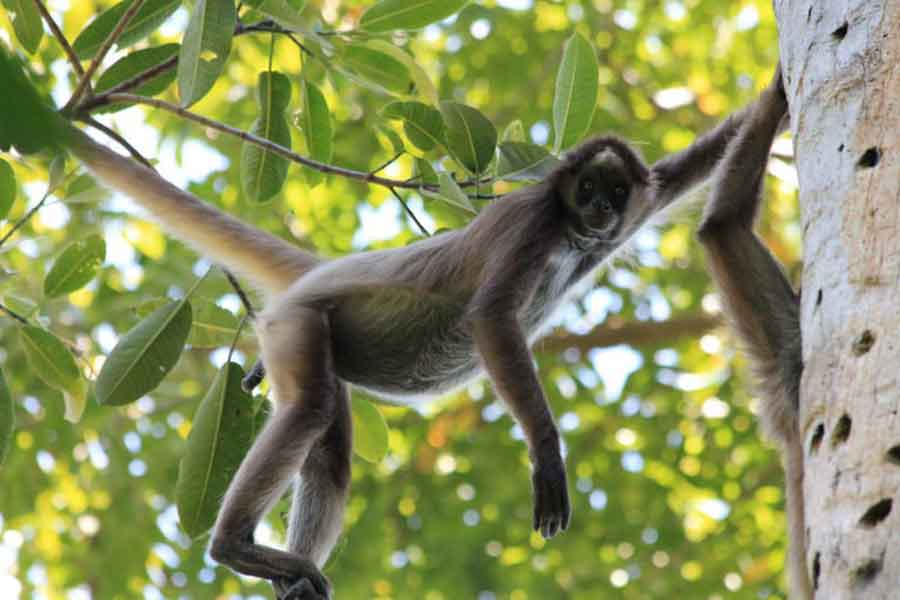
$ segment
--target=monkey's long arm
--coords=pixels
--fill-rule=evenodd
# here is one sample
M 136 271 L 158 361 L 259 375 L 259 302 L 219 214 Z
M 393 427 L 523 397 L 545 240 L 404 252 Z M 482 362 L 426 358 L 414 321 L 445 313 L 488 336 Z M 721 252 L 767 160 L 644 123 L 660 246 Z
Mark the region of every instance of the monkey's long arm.
M 281 291 L 318 262 L 314 255 L 261 230 L 228 215 L 168 182 L 153 171 L 101 145 L 71 125 L 63 143 L 78 159 L 106 185 L 127 195 L 147 210 L 172 234 L 191 245 L 202 254 L 240 273 L 268 292 Z
M 651 178 L 664 197 L 660 199 L 667 205 L 707 179 L 724 154 L 729 142 L 736 135 L 752 109 L 752 105 L 730 115 L 715 127 L 698 138 L 686 149 L 662 158 L 651 166 Z
M 723 298 L 726 313 L 749 355 L 764 397 L 760 418 L 763 426 L 783 448 L 786 484 L 787 510 L 790 529 L 790 567 L 792 598 L 807 599 L 812 597 L 805 561 L 805 519 L 802 493 L 803 477 L 803 455 L 798 423 L 799 384 L 802 372 L 801 337 L 798 298 L 779 264 L 752 230 L 760 202 L 764 171 L 770 147 L 788 109 L 778 71 L 772 84 L 761 96 L 728 150 L 716 172 L 714 190 L 699 230 L 700 239 L 707 249 L 709 267 Z

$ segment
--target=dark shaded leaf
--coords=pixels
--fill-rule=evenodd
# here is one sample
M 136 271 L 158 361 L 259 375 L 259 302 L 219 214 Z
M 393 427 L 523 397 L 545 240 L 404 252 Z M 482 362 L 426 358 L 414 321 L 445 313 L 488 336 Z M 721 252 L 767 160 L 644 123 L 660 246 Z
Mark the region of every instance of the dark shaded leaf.
M 492 123 L 479 111 L 469 106 L 449 101 L 443 101 L 440 106 L 446 128 L 445 135 L 449 151 L 457 161 L 473 174 L 480 174 L 486 170 L 494 155 L 497 139 L 497 133 Z

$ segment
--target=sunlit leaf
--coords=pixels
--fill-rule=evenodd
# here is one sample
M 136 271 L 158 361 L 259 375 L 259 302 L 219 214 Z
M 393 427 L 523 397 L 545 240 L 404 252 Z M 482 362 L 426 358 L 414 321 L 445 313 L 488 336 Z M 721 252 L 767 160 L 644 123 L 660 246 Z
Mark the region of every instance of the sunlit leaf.
M 598 61 L 593 47 L 589 41 L 580 34 L 575 33 L 566 42 L 562 59 L 557 75 L 553 108 L 553 119 L 556 137 L 554 147 L 556 153 L 579 142 L 591 123 L 597 102 L 598 92 Z
M 122 48 L 127 47 L 137 42 L 155 30 L 181 5 L 181 0 L 145 0 L 123 31 L 117 42 L 117 47 Z M 132 0 L 125 0 L 98 15 L 76 38 L 72 45 L 76 54 L 83 60 L 93 58 L 108 36 L 112 33 L 122 16 L 131 4 Z
M 179 53 L 180 46 L 176 44 L 167 44 L 160 46 L 137 50 L 118 60 L 101 75 L 94 88 L 96 93 L 102 93 L 152 68 L 167 62 Z M 162 92 L 170 85 L 175 78 L 176 74 L 174 69 L 169 69 L 148 79 L 140 85 L 130 90 L 129 93 L 146 96 L 153 96 Z M 106 108 L 107 111 L 119 110 L 129 105 L 121 103 Z
M 122 337 L 107 358 L 96 381 L 96 393 L 99 404 L 120 405 L 135 401 L 156 387 L 176 364 L 184 347 L 192 323 L 192 311 L 190 303 L 185 299 L 171 302 L 155 311 Z
M 16 37 L 24 49 L 30 54 L 34 54 L 37 50 L 43 36 L 43 22 L 34 0 L 4 0 L 3 3 L 9 11 Z
M 16 193 L 16 181 L 15 174 L 11 166 L 4 160 L 0 159 L 0 219 L 5 218 L 9 212 L 13 204 Z
M 93 279 L 105 259 L 106 253 L 105 241 L 98 235 L 93 235 L 67 247 L 55 262 L 44 280 L 44 294 L 49 298 L 57 297 L 77 290 Z
M 252 126 L 249 132 L 287 148 L 292 147 L 289 127 L 285 114 L 291 95 L 291 87 L 289 79 L 283 74 L 276 72 L 263 72 L 259 74 L 257 95 L 259 110 L 259 116 Z M 279 193 L 287 176 L 289 164 L 287 159 L 249 142 L 245 142 L 242 147 L 240 172 L 243 191 L 251 199 L 258 202 L 264 202 Z
M 479 111 L 469 106 L 449 101 L 443 101 L 440 106 L 446 127 L 445 135 L 447 142 L 448 148 L 455 159 L 473 174 L 479 174 L 485 171 L 493 157 L 497 141 L 497 133 L 493 124 Z
M 213 384 L 197 409 L 186 444 L 184 456 L 180 462 L 175 490 L 176 503 L 181 526 L 192 538 L 196 538 L 212 527 L 222 498 L 229 483 L 252 443 L 255 429 L 252 397 L 243 391 L 240 384 L 243 372 L 239 365 L 230 361 L 220 369 Z
M 553 156 L 543 147 L 523 142 L 503 142 L 499 147 L 500 152 L 497 167 L 497 176 L 503 179 L 518 181 L 540 180 L 547 176 L 560 162 L 557 158 Z
M 470 0 L 382 0 L 366 11 L 361 18 L 359 23 L 360 29 L 372 32 L 385 32 L 393 30 L 410 30 L 422 28 L 430 24 L 444 19 L 460 11 Z
M 233 0 L 198 0 L 192 12 L 179 54 L 177 74 L 180 102 L 183 107 L 190 106 L 204 96 L 212 87 L 224 68 L 229 54 L 237 16 Z
M 2 371 L 0 371 L 0 467 L 3 464 L 8 453 L 13 434 L 15 430 L 15 405 L 11 396 L 4 376 Z
M 377 463 L 387 454 L 388 446 L 388 428 L 383 416 L 375 404 L 360 393 L 354 392 L 351 403 L 354 441 L 353 446 L 355 453 L 368 462 Z
M 411 102 L 394 102 L 386 106 L 382 111 L 383 116 L 390 119 L 402 119 L 404 124 L 404 132 L 408 139 L 418 148 L 423 151 L 428 151 L 443 143 L 444 135 L 444 122 L 440 112 L 434 108 L 423 103 L 410 101 Z

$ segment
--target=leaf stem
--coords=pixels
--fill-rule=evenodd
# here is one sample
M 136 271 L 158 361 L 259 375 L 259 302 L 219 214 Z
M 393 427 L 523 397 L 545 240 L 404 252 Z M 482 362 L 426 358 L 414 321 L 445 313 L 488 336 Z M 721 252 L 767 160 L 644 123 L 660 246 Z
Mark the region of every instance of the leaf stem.
M 403 199 L 393 187 L 389 187 L 390 191 L 401 204 L 407 214 L 413 221 L 418 227 L 425 236 L 426 237 L 431 237 L 431 235 L 421 222 L 418 219 Z

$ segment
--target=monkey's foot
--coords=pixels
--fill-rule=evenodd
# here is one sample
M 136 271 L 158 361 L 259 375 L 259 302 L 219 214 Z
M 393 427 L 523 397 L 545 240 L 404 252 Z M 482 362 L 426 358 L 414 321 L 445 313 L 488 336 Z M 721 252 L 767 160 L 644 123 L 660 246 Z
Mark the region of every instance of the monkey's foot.
M 532 479 L 535 499 L 533 526 L 534 530 L 539 531 L 546 540 L 568 528 L 570 518 L 570 504 L 568 494 L 565 467 L 561 457 L 557 457 L 550 459 L 540 460 L 536 463 Z
M 242 379 L 241 386 L 244 391 L 250 394 L 256 386 L 257 387 L 265 376 L 265 369 L 261 360 L 257 360 L 252 367 L 250 372 Z
M 272 585 L 275 590 L 277 599 L 280 600 L 331 600 L 332 597 L 330 584 L 324 576 L 320 576 L 320 580 L 316 582 L 319 585 L 314 585 L 310 578 L 302 577 L 295 579 L 280 578 L 272 581 Z

